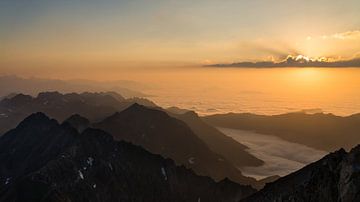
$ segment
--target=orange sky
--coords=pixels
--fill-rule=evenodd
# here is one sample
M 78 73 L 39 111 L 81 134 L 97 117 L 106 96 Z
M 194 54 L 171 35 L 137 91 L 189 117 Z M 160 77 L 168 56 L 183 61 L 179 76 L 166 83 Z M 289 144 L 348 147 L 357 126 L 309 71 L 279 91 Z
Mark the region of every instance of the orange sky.
M 147 1 L 143 0 L 129 1 L 125 0 L 117 1 L 72 1 L 61 2 L 53 0 L 17 1 L 6 0 L 1 2 L 0 13 L 0 74 L 38 75 L 81 76 L 88 74 L 94 75 L 102 71 L 123 71 L 131 69 L 184 67 L 185 66 L 199 66 L 212 63 L 229 63 L 243 61 L 276 60 L 283 59 L 288 55 L 300 54 L 311 57 L 330 57 L 336 59 L 347 59 L 359 56 L 360 50 L 360 2 L 355 0 L 335 1 L 307 1 L 303 2 L 279 0 L 275 3 L 270 1 L 231 0 L 223 1 L 210 0 L 188 1 Z

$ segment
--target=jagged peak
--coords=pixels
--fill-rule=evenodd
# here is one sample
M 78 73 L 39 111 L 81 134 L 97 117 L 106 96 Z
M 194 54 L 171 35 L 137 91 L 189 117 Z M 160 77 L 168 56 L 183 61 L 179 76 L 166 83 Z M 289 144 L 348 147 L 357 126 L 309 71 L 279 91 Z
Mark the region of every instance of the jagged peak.
M 87 123 L 91 122 L 86 118 L 78 114 L 74 114 L 72 115 L 65 120 L 64 122 L 71 122 L 69 123 L 75 122 L 79 122 L 77 121 L 84 122 L 89 122 Z
M 34 113 L 25 118 L 24 120 L 19 123 L 18 127 L 33 126 L 35 126 L 37 124 L 49 124 L 51 123 L 56 124 L 60 124 L 54 119 L 49 118 L 46 114 L 45 114 L 41 112 L 38 112 Z

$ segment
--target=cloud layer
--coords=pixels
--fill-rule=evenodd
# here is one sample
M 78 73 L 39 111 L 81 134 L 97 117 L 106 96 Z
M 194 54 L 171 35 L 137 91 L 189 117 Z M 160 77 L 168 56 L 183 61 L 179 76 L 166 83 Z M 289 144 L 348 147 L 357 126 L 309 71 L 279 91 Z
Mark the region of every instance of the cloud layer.
M 327 154 L 326 152 L 318 150 L 296 143 L 292 143 L 271 135 L 265 135 L 253 132 L 226 128 L 217 128 L 222 132 L 248 147 L 248 152 L 265 162 L 264 165 L 257 167 L 248 167 L 240 168 L 245 175 L 261 179 L 266 177 L 275 175 L 284 176 L 301 168 L 310 163 L 318 160 Z
M 293 56 L 289 55 L 286 59 L 279 62 L 271 61 L 249 62 L 245 61 L 245 62 L 232 63 L 228 64 L 217 64 L 207 65 L 205 66 L 216 67 L 231 67 L 254 68 L 264 68 L 285 67 L 360 67 L 360 58 L 358 57 L 352 59 L 346 60 L 339 60 L 335 61 L 331 59 L 323 57 L 314 59 L 306 57 L 301 55 L 297 56 Z

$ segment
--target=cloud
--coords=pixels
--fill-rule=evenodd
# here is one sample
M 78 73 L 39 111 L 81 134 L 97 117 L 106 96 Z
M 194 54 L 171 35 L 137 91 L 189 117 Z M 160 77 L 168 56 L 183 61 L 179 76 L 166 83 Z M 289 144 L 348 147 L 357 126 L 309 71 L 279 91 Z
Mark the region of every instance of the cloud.
M 332 58 L 321 57 L 319 58 L 311 58 L 304 56 L 300 55 L 296 56 L 289 55 L 287 58 L 279 62 L 270 61 L 250 62 L 249 61 L 227 64 L 216 64 L 208 65 L 206 66 L 215 67 L 231 67 L 254 68 L 264 68 L 285 67 L 360 67 L 360 57 L 352 58 L 354 59 L 344 60 L 335 60 Z
M 349 31 L 340 33 L 336 33 L 331 35 L 324 35 L 320 37 L 325 40 L 328 39 L 332 39 L 347 40 L 356 39 L 360 39 L 360 30 L 355 30 L 353 31 Z

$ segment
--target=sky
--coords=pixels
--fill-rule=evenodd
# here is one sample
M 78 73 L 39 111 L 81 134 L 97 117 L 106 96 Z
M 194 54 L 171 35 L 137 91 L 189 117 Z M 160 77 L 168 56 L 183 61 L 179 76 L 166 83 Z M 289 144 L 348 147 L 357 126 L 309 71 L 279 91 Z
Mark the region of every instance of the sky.
M 51 68 L 76 68 L 80 69 L 103 68 L 124 68 L 154 66 L 174 66 L 236 62 L 245 61 L 281 60 L 290 55 L 304 55 L 308 57 L 329 57 L 337 60 L 353 58 L 360 56 L 360 0 L 306 0 L 302 1 L 286 0 L 180 0 L 73 0 L 0 0 L 0 73 L 19 73 L 28 71 L 51 71 Z

